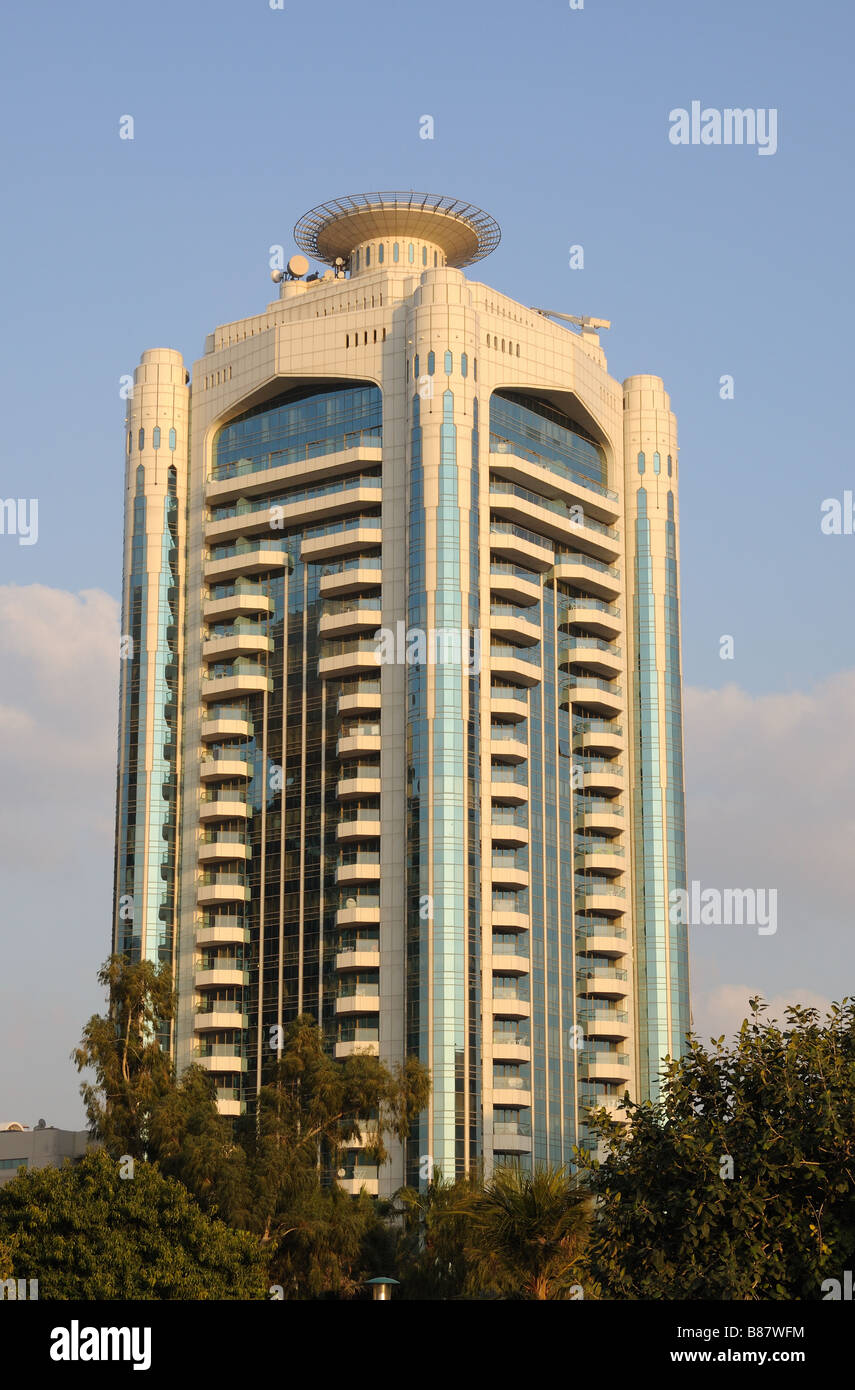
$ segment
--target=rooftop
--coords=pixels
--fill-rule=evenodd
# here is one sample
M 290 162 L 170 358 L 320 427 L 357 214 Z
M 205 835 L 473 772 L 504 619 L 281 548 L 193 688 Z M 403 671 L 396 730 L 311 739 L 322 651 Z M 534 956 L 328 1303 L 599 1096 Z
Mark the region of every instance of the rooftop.
M 346 263 L 357 246 L 374 238 L 394 237 L 420 239 L 434 243 L 442 249 L 450 266 L 462 267 L 484 259 L 498 244 L 502 233 L 495 219 L 478 207 L 448 196 L 415 192 L 389 191 L 345 196 L 315 207 L 300 218 L 294 228 L 294 239 L 303 252 L 315 260 L 333 265 L 338 257 Z

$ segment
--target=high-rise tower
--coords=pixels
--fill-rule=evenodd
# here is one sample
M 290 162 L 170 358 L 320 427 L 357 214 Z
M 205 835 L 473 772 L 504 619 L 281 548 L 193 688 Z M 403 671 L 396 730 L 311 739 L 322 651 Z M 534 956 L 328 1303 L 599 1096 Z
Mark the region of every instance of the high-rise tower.
M 297 245 L 327 270 L 308 277 L 298 256 L 264 312 L 216 329 L 189 377 L 178 351 L 144 352 L 129 405 L 117 853 L 115 949 L 173 963 L 180 1004 L 170 1040 L 179 1069 L 195 1061 L 214 1072 L 224 1114 L 251 1107 L 271 1054 L 272 1027 L 307 1012 L 319 1020 L 335 1056 L 368 1049 L 391 1063 L 413 1053 L 431 1069 L 432 1097 L 415 1138 L 379 1174 L 351 1151 L 345 1186 L 386 1193 L 438 1166 L 447 1177 L 475 1163 L 569 1161 L 574 1143 L 588 1144 L 586 1106 L 651 1093 L 661 1057 L 679 1052 L 688 1026 L 686 928 L 669 925 L 669 891 L 685 884 L 675 419 L 658 377 L 612 380 L 594 327 L 575 332 L 462 274 L 499 242 L 496 222 L 472 205 L 418 193 L 351 196 L 312 210 L 295 227 Z

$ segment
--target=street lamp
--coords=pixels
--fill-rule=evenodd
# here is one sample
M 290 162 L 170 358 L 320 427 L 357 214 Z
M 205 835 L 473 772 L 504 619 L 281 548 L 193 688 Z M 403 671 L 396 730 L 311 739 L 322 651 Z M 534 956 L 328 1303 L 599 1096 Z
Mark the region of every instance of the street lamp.
M 385 1276 L 379 1276 L 365 1282 L 372 1290 L 372 1296 L 374 1301 L 378 1301 L 382 1300 L 387 1301 L 391 1298 L 391 1291 L 393 1286 L 398 1286 L 400 1282 L 393 1278 Z

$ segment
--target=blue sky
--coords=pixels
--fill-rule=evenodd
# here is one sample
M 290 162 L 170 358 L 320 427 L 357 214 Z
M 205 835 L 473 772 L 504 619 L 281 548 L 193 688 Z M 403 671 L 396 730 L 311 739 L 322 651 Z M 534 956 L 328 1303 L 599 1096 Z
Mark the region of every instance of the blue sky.
M 614 376 L 650 371 L 664 378 L 680 423 L 684 676 L 689 687 L 739 686 L 752 712 L 744 731 L 752 757 L 778 695 L 817 701 L 815 717 L 848 724 L 849 694 L 816 695 L 813 689 L 854 667 L 849 619 L 855 537 L 822 535 L 819 504 L 851 486 L 849 319 L 852 305 L 853 9 L 841 0 L 722 0 L 714 6 L 672 0 L 586 0 L 581 11 L 560 0 L 410 6 L 381 0 L 271 11 L 267 0 L 149 0 L 142 5 L 7 4 L 3 18 L 4 333 L 0 337 L 4 432 L 0 455 L 0 496 L 39 498 L 39 544 L 26 548 L 0 536 L 0 584 L 120 594 L 123 471 L 121 378 L 150 346 L 178 347 L 192 363 L 214 325 L 261 310 L 272 297 L 267 254 L 311 205 L 348 192 L 404 187 L 451 194 L 484 206 L 502 225 L 501 247 L 473 273 L 525 303 L 612 319 L 604 344 Z M 26 976 L 48 948 L 69 980 L 57 996 L 72 1032 L 99 1001 L 90 979 L 109 942 L 111 756 L 99 748 L 88 812 L 69 783 L 67 816 L 98 821 L 100 840 L 82 838 L 64 870 L 24 868 L 19 855 L 0 851 L 11 957 Z M 806 963 L 798 938 L 727 949 L 700 944 L 695 959 L 737 988 L 739 964 L 769 991 L 799 983 L 825 996 L 855 963 L 848 936 L 848 895 L 820 897 L 837 858 L 803 901 L 834 937 Z M 742 773 L 736 726 L 704 709 L 708 740 L 696 750 L 687 716 L 691 850 L 709 873 L 728 872 L 722 807 Z M 816 821 L 830 800 L 853 828 L 844 788 L 821 791 L 842 757 L 829 737 L 826 767 L 805 723 L 795 745 L 785 716 L 766 771 L 755 769 L 730 840 L 756 826 L 782 758 L 801 760 L 784 824 L 767 849 L 784 842 L 800 806 Z M 673 147 L 667 114 L 696 100 L 709 107 L 776 108 L 779 150 L 769 158 L 748 147 Z M 39 1083 L 9 1078 L 10 1096 L 47 1093 L 61 1122 L 75 1121 L 74 1081 L 54 1082 L 47 1042 Z M 0 697 L 60 720 L 62 710 L 23 678 Z M 11 621 L 7 654 L 45 682 L 54 679 Z M 710 802 L 711 748 L 732 757 L 729 780 Z M 80 631 L 77 657 L 94 638 L 76 601 L 63 636 Z M 110 738 L 113 689 L 90 700 Z M 20 821 L 20 795 L 6 770 L 7 814 Z M 584 246 L 585 270 L 568 268 L 569 245 Z M 735 661 L 719 660 L 721 635 L 734 635 Z M 433 115 L 435 139 L 419 139 L 419 117 Z M 121 116 L 134 116 L 134 141 L 119 140 Z M 721 375 L 734 376 L 734 400 L 719 399 Z M 773 871 L 757 847 L 755 883 Z M 36 731 L 31 763 L 47 743 Z

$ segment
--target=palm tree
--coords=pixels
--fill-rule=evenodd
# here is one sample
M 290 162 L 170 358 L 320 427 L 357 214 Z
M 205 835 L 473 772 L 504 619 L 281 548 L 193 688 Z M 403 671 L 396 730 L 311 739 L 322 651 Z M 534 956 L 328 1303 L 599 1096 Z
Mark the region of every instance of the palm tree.
M 471 1290 L 496 1296 L 532 1300 L 568 1299 L 576 1296 L 577 1276 L 583 1259 L 592 1213 L 592 1198 L 563 1167 L 539 1167 L 530 1175 L 515 1165 L 499 1168 L 481 1192 L 476 1194 L 468 1205 L 469 1221 L 466 1248 Z

